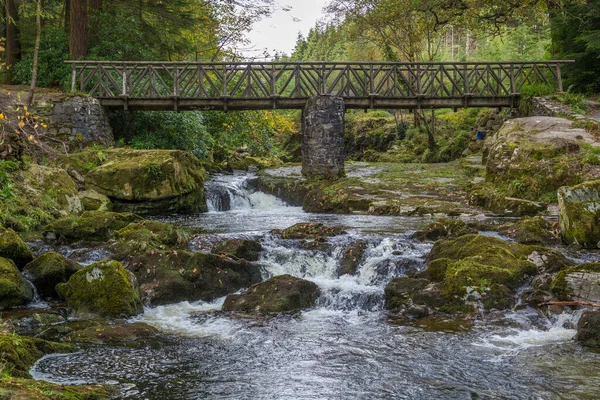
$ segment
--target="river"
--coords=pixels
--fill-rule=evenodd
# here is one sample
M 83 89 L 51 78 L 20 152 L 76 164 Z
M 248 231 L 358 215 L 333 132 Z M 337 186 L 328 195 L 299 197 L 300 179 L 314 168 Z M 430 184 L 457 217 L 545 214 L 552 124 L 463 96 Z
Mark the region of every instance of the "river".
M 248 320 L 233 318 L 220 312 L 224 298 L 210 303 L 184 303 L 145 309 L 144 314 L 133 319 L 151 324 L 164 334 L 160 341 L 142 345 L 90 345 L 73 354 L 47 356 L 37 362 L 31 372 L 35 378 L 65 384 L 113 383 L 122 389 L 120 398 L 147 399 L 558 399 L 600 399 L 600 352 L 581 347 L 573 341 L 578 313 L 557 315 L 549 319 L 529 308 L 471 321 L 445 321 L 425 319 L 409 325 L 395 323 L 383 309 L 383 288 L 393 278 L 412 270 L 425 268 L 424 258 L 431 246 L 411 239 L 411 232 L 427 221 L 419 218 L 308 214 L 298 207 L 291 207 L 274 197 L 248 188 L 249 174 L 215 175 L 207 185 L 210 212 L 201 215 L 168 217 L 163 220 L 190 227 L 203 227 L 214 238 L 246 237 L 260 240 L 263 247 L 260 260 L 265 278 L 286 273 L 316 282 L 323 291 L 316 308 L 296 315 Z M 303 250 L 297 240 L 284 240 L 269 231 L 288 227 L 299 222 L 320 222 L 348 227 L 347 234 L 330 239 L 328 249 Z M 359 239 L 367 242 L 366 256 L 355 276 L 337 276 L 338 260 L 344 245 Z M 191 248 L 202 251 L 202 241 L 192 241 Z

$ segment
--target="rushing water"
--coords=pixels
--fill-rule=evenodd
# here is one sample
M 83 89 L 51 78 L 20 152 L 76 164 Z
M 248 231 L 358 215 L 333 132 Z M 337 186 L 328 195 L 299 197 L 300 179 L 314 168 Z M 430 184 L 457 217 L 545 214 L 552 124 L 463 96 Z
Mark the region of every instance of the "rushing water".
M 600 354 L 581 347 L 572 341 L 577 314 L 563 314 L 549 321 L 530 309 L 507 313 L 497 322 L 479 322 L 474 325 L 438 322 L 437 330 L 423 321 L 419 326 L 398 326 L 387 320 L 383 307 L 383 289 L 390 279 L 424 267 L 424 257 L 431 246 L 411 240 L 409 231 L 425 221 L 411 218 L 350 215 L 311 215 L 296 207 L 289 207 L 272 196 L 254 192 L 247 185 L 247 175 L 217 176 L 209 185 L 210 212 L 199 216 L 170 218 L 172 222 L 192 226 L 201 226 L 213 233 L 227 237 L 249 236 L 260 238 L 263 246 L 260 263 L 264 266 L 265 277 L 287 273 L 313 281 L 323 289 L 317 307 L 297 315 L 253 320 L 234 319 L 220 312 L 224 298 L 211 303 L 182 303 L 148 309 L 136 319 L 154 326 L 164 333 L 164 338 L 157 343 L 131 347 L 104 345 L 87 347 L 75 354 L 47 356 L 32 368 L 34 378 L 60 383 L 112 383 L 121 385 L 123 398 L 148 399 L 475 399 L 600 399 Z M 305 251 L 296 240 L 284 240 L 267 232 L 308 221 L 348 226 L 348 234 L 332 238 L 327 249 Z M 338 277 L 337 268 L 342 248 L 359 239 L 367 243 L 366 256 L 355 275 Z

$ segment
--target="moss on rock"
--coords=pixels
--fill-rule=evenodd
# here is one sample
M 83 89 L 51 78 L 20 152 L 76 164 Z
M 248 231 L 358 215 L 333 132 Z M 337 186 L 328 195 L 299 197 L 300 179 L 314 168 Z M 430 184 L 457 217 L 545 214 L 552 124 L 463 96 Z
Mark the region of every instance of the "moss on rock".
M 165 249 L 168 247 L 174 247 L 186 244 L 187 240 L 179 234 L 178 230 L 174 225 L 157 221 L 147 220 L 142 220 L 138 222 L 134 222 L 115 232 L 115 239 L 118 241 L 110 247 L 117 253 L 117 258 L 123 258 L 119 255 L 126 255 L 135 252 L 144 252 L 153 249 Z
M 228 295 L 223 306 L 223 311 L 238 311 L 252 313 L 271 313 L 294 312 L 315 306 L 316 301 L 320 294 L 320 289 L 315 283 L 286 274 L 271 278 L 264 282 L 253 285 L 245 292 L 241 294 L 232 294 Z
M 552 224 L 541 217 L 523 217 L 515 225 L 512 231 L 513 238 L 519 243 L 524 244 L 552 245 L 557 243 L 557 239 L 554 235 L 552 229 Z
M 27 263 L 33 260 L 33 254 L 27 245 L 16 232 L 11 229 L 0 230 L 0 257 L 6 258 L 12 260 L 18 268 L 22 269 Z
M 40 296 L 47 297 L 58 297 L 55 288 L 57 284 L 67 282 L 70 277 L 82 267 L 75 262 L 64 257 L 58 253 L 50 252 L 43 255 L 26 265 L 24 270 L 30 275 L 32 282 L 36 287 Z
M 86 211 L 79 217 L 69 217 L 58 220 L 48 225 L 44 229 L 44 234 L 47 239 L 55 239 L 69 241 L 105 241 L 111 238 L 115 232 L 124 228 L 131 223 L 138 222 L 143 220 L 140 216 L 129 213 L 118 213 L 103 211 Z
M 341 235 L 346 233 L 343 226 L 332 226 L 334 227 L 326 226 L 321 223 L 299 223 L 280 231 L 275 229 L 272 233 L 280 234 L 285 239 L 310 239 L 322 241 L 327 240 L 328 237 Z
M 262 280 L 259 267 L 244 260 L 236 261 L 228 257 L 219 255 L 199 253 L 193 254 L 182 250 L 170 251 L 154 251 L 130 257 L 125 261 L 127 266 L 137 277 L 145 304 L 156 306 L 184 301 L 195 301 L 199 300 L 210 301 L 249 286 Z
M 23 184 L 25 193 L 29 196 L 39 197 L 43 201 L 46 208 L 52 210 L 53 217 L 63 217 L 74 214 L 79 214 L 84 210 L 78 195 L 78 187 L 68 173 L 64 169 L 43 166 L 36 164 L 30 164 L 28 169 L 24 173 L 24 179 Z
M 262 247 L 260 243 L 254 240 L 240 239 L 230 239 L 215 247 L 212 251 L 213 254 L 226 254 L 239 259 L 244 259 L 248 261 L 258 261 Z
M 435 222 L 416 232 L 414 237 L 421 241 L 428 240 L 435 241 L 441 238 L 453 238 L 468 234 L 478 233 L 476 229 L 469 226 L 463 221 L 458 219 L 442 218 Z
M 558 191 L 559 206 L 561 231 L 563 240 L 568 244 L 577 244 L 587 248 L 600 248 L 600 180 L 583 183 L 572 187 L 561 187 Z
M 46 354 L 57 353 L 62 353 L 74 351 L 74 347 L 70 345 L 50 342 L 40 339 L 21 336 L 0 331 L 0 351 L 2 363 L 0 363 L 0 376 L 8 376 L 26 378 L 31 378 L 29 370 L 37 360 Z
M 18 269 L 12 260 L 0 257 L 0 308 L 6 308 L 26 305 L 33 299 L 33 290 L 27 281 L 22 276 Z
M 564 301 L 577 300 L 587 300 L 585 299 L 576 299 L 572 298 L 578 294 L 574 291 L 579 288 L 579 284 L 577 288 L 571 283 L 569 281 L 571 276 L 580 275 L 584 273 L 590 273 L 596 275 L 596 283 L 595 288 L 597 293 L 595 297 L 600 298 L 600 262 L 590 262 L 577 265 L 559 272 L 553 279 L 550 287 L 552 291 L 559 299 Z
M 137 314 L 142 311 L 142 305 L 134 277 L 117 261 L 105 260 L 86 267 L 73 274 L 68 282 L 57 285 L 56 289 L 59 295 L 67 301 L 69 307 L 80 313 L 90 313 L 112 318 L 117 317 L 127 317 Z
M 409 302 L 412 294 L 423 289 L 428 286 L 430 282 L 425 279 L 416 279 L 405 277 L 401 277 L 399 278 L 395 278 L 385 287 L 384 292 L 385 308 L 389 310 L 399 310 Z
M 93 190 L 88 190 L 79 192 L 78 196 L 80 200 L 85 211 L 112 211 L 113 206 L 111 200 L 106 196 Z

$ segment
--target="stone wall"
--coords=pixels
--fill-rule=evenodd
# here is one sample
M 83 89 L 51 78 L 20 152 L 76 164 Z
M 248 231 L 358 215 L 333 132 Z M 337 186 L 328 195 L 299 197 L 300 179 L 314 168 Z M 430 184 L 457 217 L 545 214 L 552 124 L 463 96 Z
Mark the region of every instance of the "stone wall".
M 342 98 L 330 96 L 317 96 L 308 100 L 302 116 L 302 132 L 303 136 L 302 147 L 302 174 L 308 176 L 334 179 L 343 175 L 345 154 L 344 139 L 344 122 L 345 106 Z

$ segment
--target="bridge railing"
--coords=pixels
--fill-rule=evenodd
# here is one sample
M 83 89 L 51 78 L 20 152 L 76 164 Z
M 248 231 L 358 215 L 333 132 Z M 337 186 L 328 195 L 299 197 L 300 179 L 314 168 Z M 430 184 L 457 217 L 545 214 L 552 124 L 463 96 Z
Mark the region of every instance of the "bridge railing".
M 510 97 L 516 97 L 525 85 L 547 85 L 562 93 L 561 65 L 570 61 L 433 63 L 298 62 L 245 63 L 149 62 L 67 61 L 72 67 L 72 85 L 74 89 L 101 99 L 228 99 L 304 99 L 317 95 L 338 95 L 348 99 L 432 99 Z

